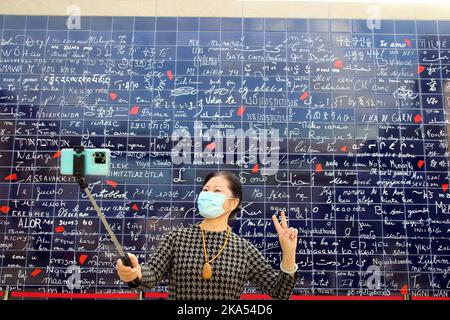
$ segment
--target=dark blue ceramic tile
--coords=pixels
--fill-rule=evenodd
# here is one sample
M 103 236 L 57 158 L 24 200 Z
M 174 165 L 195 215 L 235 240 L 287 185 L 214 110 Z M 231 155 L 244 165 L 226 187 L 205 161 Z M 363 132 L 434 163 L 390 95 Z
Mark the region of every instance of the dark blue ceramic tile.
M 110 40 L 112 36 L 110 30 L 90 30 L 90 35 L 93 37 L 97 37 L 98 39 L 102 39 L 103 41 L 108 40 Z M 74 31 L 70 30 L 69 33 L 73 32 Z
M 135 17 L 135 30 L 144 31 L 148 31 L 155 30 L 155 25 L 156 19 L 153 17 Z
M 200 46 L 208 46 L 208 44 L 209 42 L 214 40 L 219 41 L 220 37 L 220 32 L 218 31 L 209 31 L 207 32 L 200 32 L 199 37 L 199 42 Z
M 352 25 L 351 20 L 343 19 L 334 19 L 330 21 L 330 24 L 331 32 L 348 32 L 348 33 L 352 32 Z
M 155 45 L 176 45 L 176 32 L 164 31 L 157 31 L 156 34 L 156 41 Z
M 94 16 L 91 20 L 91 29 L 94 30 L 111 30 L 112 26 L 112 17 Z
M 21 30 L 25 29 L 26 21 L 27 17 L 25 16 L 10 15 L 6 15 L 5 17 L 4 26 L 5 29 L 16 29 Z
M 307 32 L 308 30 L 308 20 L 304 19 L 288 19 L 286 20 L 287 24 L 287 31 L 288 31 L 297 32 L 295 31 L 302 32 Z
M 156 30 L 159 31 L 176 31 L 177 29 L 177 18 L 175 17 L 157 17 L 156 20 Z
M 244 18 L 243 26 L 244 30 L 253 31 L 263 31 L 264 25 L 264 19 L 262 18 Z
M 178 30 L 181 31 L 198 31 L 199 27 L 199 18 L 193 17 L 179 17 L 178 20 Z
M 405 34 L 415 34 L 416 32 L 416 25 L 415 21 L 409 20 L 397 20 L 395 21 L 394 22 L 395 27 L 395 31 L 396 33 Z
M 153 30 L 149 31 L 135 31 L 134 34 L 134 44 L 138 46 L 143 45 L 149 46 L 154 45 L 155 37 L 155 31 Z
M 26 25 L 27 30 L 32 29 L 46 30 L 47 28 L 48 16 L 30 16 L 27 18 Z
M 242 30 L 242 19 L 240 18 L 222 18 L 221 21 L 221 30 L 224 31 L 238 31 Z
M 438 21 L 438 28 L 439 34 L 450 34 L 450 21 Z
M 69 33 L 69 39 L 74 40 L 88 40 L 91 35 L 91 32 L 88 30 L 71 30 Z
M 44 41 L 46 39 L 47 35 L 47 30 L 43 30 L 36 29 L 32 30 L 28 30 L 26 31 L 26 35 L 29 36 L 34 40 L 40 40 Z
M 437 34 L 437 22 L 435 21 L 423 21 L 420 20 L 416 21 L 417 30 L 417 34 Z
M 328 33 L 330 29 L 330 21 L 325 19 L 310 19 L 309 22 L 309 31 L 312 32 L 326 32 Z
M 265 35 L 265 37 L 264 38 L 266 43 L 270 41 L 273 44 L 280 44 L 284 42 L 286 38 L 286 36 L 285 32 L 277 32 L 279 31 L 267 32 L 266 30 Z
M 352 29 L 353 33 L 372 33 L 373 31 L 373 30 L 369 28 L 367 20 L 353 20 Z M 370 23 L 369 25 L 371 25 Z
M 284 19 L 271 18 L 267 18 L 264 20 L 265 24 L 265 30 L 268 31 L 285 31 L 286 29 L 286 20 Z
M 115 31 L 122 30 L 133 30 L 134 26 L 134 17 L 113 17 L 113 30 L 117 30 Z
M 220 18 L 211 18 L 201 17 L 199 21 L 200 23 L 200 31 L 213 31 L 220 30 Z

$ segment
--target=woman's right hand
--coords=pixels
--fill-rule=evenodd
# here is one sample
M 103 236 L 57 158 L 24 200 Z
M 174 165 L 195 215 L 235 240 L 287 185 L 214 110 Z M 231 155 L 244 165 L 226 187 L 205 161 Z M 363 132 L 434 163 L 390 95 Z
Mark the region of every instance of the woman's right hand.
M 116 269 L 118 273 L 120 279 L 126 283 L 132 281 L 137 278 L 141 280 L 142 276 L 141 269 L 137 258 L 134 254 L 128 253 L 128 256 L 130 260 L 133 267 L 124 266 L 120 258 L 116 264 Z

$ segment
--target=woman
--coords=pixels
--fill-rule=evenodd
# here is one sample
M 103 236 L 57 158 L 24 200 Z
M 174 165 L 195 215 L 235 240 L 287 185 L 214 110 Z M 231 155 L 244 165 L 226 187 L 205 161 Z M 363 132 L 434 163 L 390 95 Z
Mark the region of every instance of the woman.
M 124 266 L 119 259 L 116 266 L 121 281 L 128 282 L 138 278 L 140 282 L 139 290 L 151 289 L 160 282 L 164 274 L 168 271 L 169 287 L 169 299 L 239 299 L 247 279 L 275 299 L 289 299 L 297 279 L 296 250 L 298 230 L 288 227 L 284 211 L 281 215 L 281 225 L 276 216 L 272 216 L 282 251 L 281 272 L 275 271 L 253 244 L 232 231 L 227 220 L 238 212 L 242 197 L 241 183 L 234 174 L 224 171 L 209 173 L 205 179 L 197 202 L 200 214 L 205 218 L 200 222 L 188 227 L 173 229 L 166 234 L 149 261 L 140 266 L 135 255 L 129 253 L 133 268 Z

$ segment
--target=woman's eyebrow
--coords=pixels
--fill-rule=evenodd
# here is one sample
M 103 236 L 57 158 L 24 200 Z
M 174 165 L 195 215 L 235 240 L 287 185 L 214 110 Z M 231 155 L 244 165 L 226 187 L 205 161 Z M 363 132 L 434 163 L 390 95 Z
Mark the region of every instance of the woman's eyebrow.
M 210 187 L 212 189 L 222 188 L 222 186 L 221 185 L 218 185 Z M 205 188 L 209 188 L 207 187 L 205 186 Z

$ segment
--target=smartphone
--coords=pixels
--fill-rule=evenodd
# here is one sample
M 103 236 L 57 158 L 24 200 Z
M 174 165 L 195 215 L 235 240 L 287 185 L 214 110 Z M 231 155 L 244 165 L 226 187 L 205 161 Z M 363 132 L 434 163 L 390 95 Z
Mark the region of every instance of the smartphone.
M 84 172 L 85 176 L 91 175 L 96 176 L 105 176 L 109 175 L 110 169 L 110 149 L 103 149 L 93 148 L 91 149 L 85 148 L 83 152 L 84 156 Z M 60 164 L 60 173 L 63 175 L 73 175 L 74 159 L 75 154 L 74 149 L 61 149 Z

